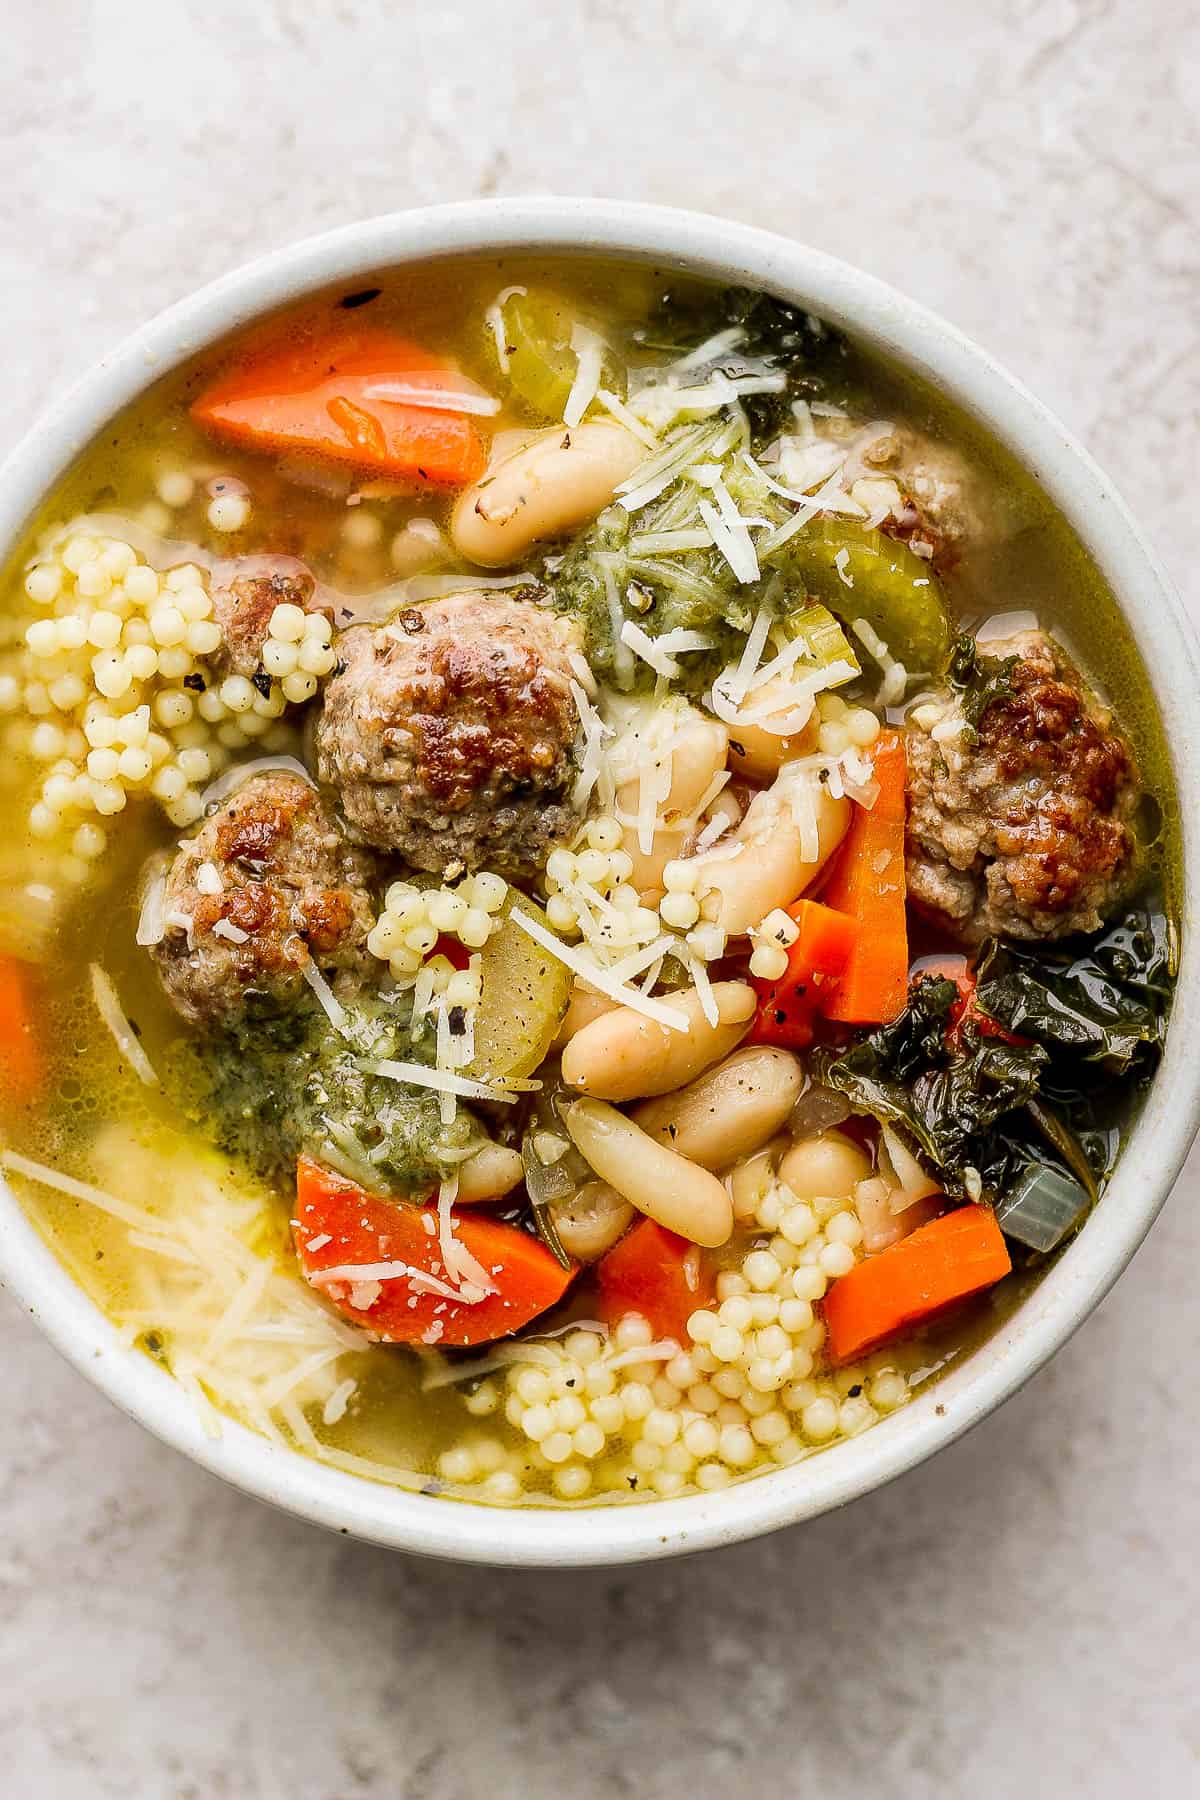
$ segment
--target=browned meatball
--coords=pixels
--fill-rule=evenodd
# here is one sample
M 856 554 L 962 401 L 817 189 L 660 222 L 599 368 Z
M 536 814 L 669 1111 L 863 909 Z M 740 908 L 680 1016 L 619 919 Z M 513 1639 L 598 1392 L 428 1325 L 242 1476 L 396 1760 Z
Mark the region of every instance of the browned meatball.
M 566 799 L 574 773 L 573 744 L 578 725 L 568 656 L 576 641 L 576 627 L 529 602 L 462 592 L 404 612 L 386 627 L 351 629 L 338 640 L 339 671 L 327 684 L 315 734 L 319 776 L 337 789 L 348 826 L 357 837 L 378 848 L 395 851 L 416 868 L 436 872 L 458 862 L 514 874 L 532 874 L 577 820 Z
M 314 789 L 297 775 L 281 771 L 255 774 L 230 796 L 177 853 L 168 875 L 164 907 L 167 931 L 153 952 L 167 996 L 184 1017 L 197 1024 L 228 1024 L 252 1007 L 279 1011 L 304 991 L 304 968 L 311 961 L 343 989 L 352 989 L 371 961 L 364 944 L 375 917 L 368 889 L 372 875 L 371 858 L 345 842 Z
M 1041 632 L 1031 631 L 984 647 L 989 658 L 1017 657 L 1010 674 L 1011 695 L 994 700 L 979 720 L 976 743 L 953 735 L 959 702 L 949 693 L 928 711 L 920 707 L 907 735 L 909 805 L 907 855 L 909 897 L 919 908 L 972 943 L 992 933 L 1028 939 L 1095 929 L 1129 880 L 1135 854 L 1129 821 L 1138 793 L 1130 749 L 1059 647 Z
M 212 591 L 213 616 L 223 634 L 221 662 L 231 672 L 251 679 L 259 669 L 271 617 L 278 604 L 294 604 L 307 611 L 329 611 L 314 601 L 315 584 L 312 576 L 291 558 L 247 557 L 238 566 L 243 571 Z

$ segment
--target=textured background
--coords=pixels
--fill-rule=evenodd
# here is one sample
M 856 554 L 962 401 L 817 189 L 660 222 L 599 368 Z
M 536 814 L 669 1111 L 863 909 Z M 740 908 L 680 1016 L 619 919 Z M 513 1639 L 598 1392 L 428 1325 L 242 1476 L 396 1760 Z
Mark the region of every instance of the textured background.
M 423 1565 L 332 1539 L 237 1496 L 150 1440 L 66 1368 L 14 1307 L 0 1309 L 0 1792 L 34 1800 L 126 1796 L 314 1800 L 536 1800 L 765 1794 L 946 1796 L 1194 1794 L 1200 1761 L 1196 1263 L 1197 1158 L 1119 1290 L 1051 1367 L 990 1423 L 926 1468 L 835 1518 L 732 1551 L 633 1574 L 500 1575 Z M 593 192 L 702 206 L 803 237 L 899 284 L 979 338 L 1058 410 L 1118 480 L 1197 610 L 1194 487 L 1197 472 L 1200 32 L 1190 0 L 794 3 L 783 0 L 511 0 L 412 7 L 395 0 L 8 0 L 0 75 L 0 302 L 8 348 L 0 388 L 0 448 L 7 448 L 57 389 L 142 317 L 254 253 L 324 226 L 410 204 L 493 193 Z

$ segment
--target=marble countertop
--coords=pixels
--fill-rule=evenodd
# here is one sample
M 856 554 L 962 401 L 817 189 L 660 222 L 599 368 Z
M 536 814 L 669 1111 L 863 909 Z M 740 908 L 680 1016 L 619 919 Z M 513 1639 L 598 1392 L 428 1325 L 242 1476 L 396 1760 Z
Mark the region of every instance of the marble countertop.
M 930 1465 L 835 1517 L 727 1552 L 635 1572 L 525 1575 L 435 1567 L 331 1538 L 236 1495 L 147 1437 L 66 1367 L 12 1304 L 0 1304 L 0 1788 L 25 1800 L 558 1800 L 675 1800 L 724 1792 L 853 1796 L 1184 1796 L 1200 1785 L 1197 1364 L 1200 1161 L 1194 1157 L 1158 1227 L 1117 1290 L 1053 1365 L 992 1420 Z M 1200 608 L 1194 536 L 1200 373 L 1196 296 L 1200 267 L 1200 25 L 1188 0 L 1006 0 L 999 5 L 774 0 L 446 1 L 421 12 L 381 0 L 47 0 L 10 9 L 0 79 L 0 289 L 8 350 L 0 392 L 0 450 L 87 362 L 147 314 L 262 249 L 346 220 L 413 203 L 500 192 L 597 192 L 701 206 L 803 237 L 904 287 L 981 340 L 1057 410 L 1107 467 L 1140 515 L 1193 608 Z

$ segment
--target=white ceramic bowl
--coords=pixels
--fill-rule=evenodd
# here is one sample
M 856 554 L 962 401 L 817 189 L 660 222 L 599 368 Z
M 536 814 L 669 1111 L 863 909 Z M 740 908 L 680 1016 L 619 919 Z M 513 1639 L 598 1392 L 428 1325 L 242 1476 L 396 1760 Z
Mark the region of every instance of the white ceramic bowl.
M 1200 960 L 1188 933 L 1165 1058 L 1112 1182 L 1085 1229 L 1000 1330 L 958 1366 L 894 1416 L 806 1461 L 703 1497 L 584 1509 L 499 1509 L 401 1492 L 328 1469 L 227 1422 L 218 1440 L 207 1439 L 183 1391 L 146 1356 L 118 1345 L 113 1329 L 37 1236 L 8 1192 L 0 1186 L 0 1279 L 74 1366 L 156 1435 L 244 1490 L 333 1529 L 423 1555 L 501 1565 L 562 1566 L 625 1562 L 726 1544 L 818 1515 L 880 1486 L 944 1447 L 1015 1392 L 1071 1335 L 1122 1272 L 1164 1202 L 1194 1135 L 1200 1104 L 1200 1063 L 1183 1032 L 1197 1008 Z M 351 226 L 274 253 L 204 289 L 146 325 L 94 368 L 30 433 L 0 470 L 0 555 L 5 555 L 43 494 L 107 420 L 165 370 L 263 312 L 324 285 L 397 264 L 460 253 L 594 251 L 767 289 L 810 309 L 934 382 L 1014 451 L 1070 521 L 1114 589 L 1146 662 L 1166 725 L 1182 815 L 1186 897 L 1200 890 L 1200 767 L 1196 646 L 1181 607 L 1109 481 L 1039 402 L 952 327 L 871 277 L 789 240 L 706 216 L 626 203 L 541 199 L 461 204 L 393 215 Z

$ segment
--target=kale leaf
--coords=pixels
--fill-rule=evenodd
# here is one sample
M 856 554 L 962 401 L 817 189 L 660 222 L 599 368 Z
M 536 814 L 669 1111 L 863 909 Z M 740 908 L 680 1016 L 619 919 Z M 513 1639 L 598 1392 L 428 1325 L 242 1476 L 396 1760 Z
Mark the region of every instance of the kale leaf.
M 1019 1160 L 1017 1145 L 996 1128 L 1037 1096 L 1049 1055 L 1040 1045 L 1016 1046 L 985 1036 L 969 1023 L 950 1034 L 951 1013 L 959 997 L 956 985 L 949 980 L 926 977 L 911 984 L 907 1009 L 893 1022 L 872 1031 L 842 1052 L 819 1051 L 814 1058 L 816 1079 L 846 1096 L 857 1109 L 900 1127 L 953 1194 L 967 1193 L 968 1170 L 975 1170 L 988 1188 L 1002 1190 Z
M 1002 659 L 987 656 L 981 653 L 973 637 L 964 633 L 957 638 L 953 646 L 947 672 L 948 683 L 961 694 L 961 712 L 969 727 L 970 741 L 975 741 L 981 720 L 989 708 L 999 701 L 1012 697 L 1012 672 L 1021 659 L 1016 654 Z
M 1076 1063 L 1100 1064 L 1115 1075 L 1149 1067 L 1157 1057 L 1164 1039 L 1175 960 L 1172 926 L 1164 913 L 1142 909 L 1132 911 L 1080 949 L 1026 946 L 992 940 L 984 946 L 978 966 L 978 1004 L 1007 1028 Z
M 844 1050 L 819 1050 L 813 1058 L 815 1078 L 846 1096 L 856 1109 L 897 1126 L 953 1195 L 969 1192 L 967 1170 L 976 1170 L 984 1188 L 997 1197 L 1031 1162 L 1048 1162 L 1073 1174 L 1093 1195 L 1112 1167 L 1120 1146 L 1119 1100 L 1150 1075 L 1163 1044 L 1175 963 L 1174 933 L 1168 916 L 1147 907 L 1132 911 L 1082 946 L 986 944 L 978 965 L 973 1011 L 956 1024 L 957 983 L 930 975 L 913 980 L 906 1009 L 895 1021 L 865 1034 Z M 980 1013 L 1020 1038 L 1011 1044 L 980 1027 Z M 1127 1083 L 1122 1095 L 1105 1094 L 1096 1070 Z

